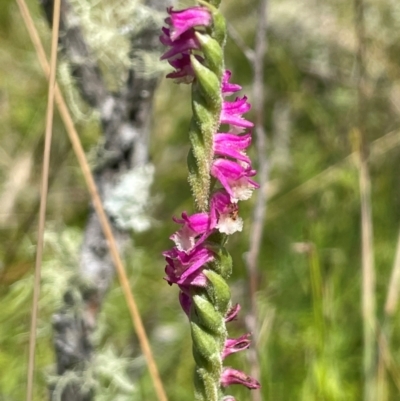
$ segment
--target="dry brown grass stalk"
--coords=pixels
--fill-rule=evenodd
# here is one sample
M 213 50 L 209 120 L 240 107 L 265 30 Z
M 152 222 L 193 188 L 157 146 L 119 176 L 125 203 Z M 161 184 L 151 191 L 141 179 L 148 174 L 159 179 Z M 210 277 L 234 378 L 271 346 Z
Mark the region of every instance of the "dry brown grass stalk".
M 102 229 L 109 245 L 110 251 L 130 314 L 135 329 L 137 333 L 142 350 L 145 357 L 158 399 L 161 401 L 167 401 L 167 397 L 159 375 L 158 371 L 136 302 L 130 287 L 128 277 L 117 248 L 110 224 L 103 207 L 94 179 L 72 119 L 57 83 L 55 89 L 55 98 L 58 109 L 65 126 L 74 151 L 76 155 L 86 183 L 93 201 L 93 205 L 99 217 Z M 40 64 L 47 78 L 49 77 L 50 69 L 40 38 L 36 29 L 28 8 L 24 0 L 16 0 L 28 31 L 37 53 Z
M 29 355 L 27 377 L 27 391 L 26 400 L 31 401 L 33 397 L 34 369 L 35 361 L 36 338 L 38 307 L 40 293 L 41 269 L 43 250 L 48 188 L 49 167 L 53 125 L 54 103 L 56 72 L 58 43 L 61 0 L 56 0 L 54 6 L 52 30 L 51 53 L 51 58 L 49 70 L 48 96 L 46 116 L 45 144 L 44 148 L 42 172 L 40 209 L 35 268 L 35 275 L 33 292 L 32 311 L 30 330 L 29 347 Z

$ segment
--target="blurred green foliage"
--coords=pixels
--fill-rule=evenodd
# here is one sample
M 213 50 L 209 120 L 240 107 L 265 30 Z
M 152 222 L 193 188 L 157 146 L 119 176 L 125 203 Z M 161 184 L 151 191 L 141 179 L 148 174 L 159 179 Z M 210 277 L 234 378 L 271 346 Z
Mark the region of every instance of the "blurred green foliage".
M 360 400 L 362 392 L 362 327 L 361 306 L 360 207 L 357 166 L 353 157 L 345 158 L 353 152 L 350 133 L 357 125 L 355 54 L 357 50 L 353 2 L 344 0 L 270 0 L 268 11 L 268 48 L 264 80 L 266 91 L 265 125 L 268 135 L 271 176 L 267 190 L 270 195 L 262 248 L 259 260 L 260 277 L 258 294 L 260 334 L 257 345 L 260 353 L 262 393 L 263 400 L 342 401 Z M 14 0 L 1 0 L 0 25 L 0 253 L 0 375 L 0 401 L 18 401 L 24 399 L 39 186 L 47 88 L 32 46 Z M 191 342 L 186 318 L 178 306 L 177 289 L 169 287 L 163 279 L 163 260 L 160 253 L 172 245 L 168 238 L 176 228 L 170 217 L 193 209 L 186 177 L 187 129 L 190 119 L 189 88 L 162 81 L 157 95 L 151 142 L 151 156 L 156 168 L 155 197 L 161 197 L 153 211 L 157 222 L 147 233 L 133 234 L 127 261 L 130 278 L 169 397 L 176 401 L 191 399 Z M 377 314 L 381 325 L 400 224 L 400 132 L 390 148 L 379 152 L 379 138 L 399 130 L 400 104 L 400 3 L 396 0 L 365 0 L 366 89 L 363 119 L 369 144 L 377 150 L 370 157 L 377 284 Z M 54 374 L 54 358 L 51 340 L 51 315 L 60 304 L 62 292 L 75 268 L 89 200 L 82 177 L 57 113 L 54 127 L 45 255 L 38 336 L 35 400 L 47 399 L 46 383 Z M 145 400 L 156 399 L 119 286 L 115 285 L 110 291 L 101 314 L 96 340 L 99 349 L 93 376 L 99 389 L 97 400 Z M 240 208 L 245 221 L 244 233 L 234 235 L 229 244 L 234 261 L 234 274 L 231 280 L 234 302 L 242 302 L 243 310 L 238 321 L 231 325 L 231 335 L 243 334 L 248 295 L 244 255 L 247 250 L 253 201 Z M 256 1 L 223 2 L 223 10 L 230 24 L 251 48 L 257 14 Z M 245 92 L 251 94 L 252 68 L 239 45 L 229 38 L 226 49 L 226 63 L 233 73 L 233 81 L 242 84 Z M 400 319 L 394 319 L 390 352 L 392 360 L 384 382 L 386 394 L 382 401 L 400 400 L 400 389 L 395 385 L 400 369 Z M 74 115 L 85 149 L 89 152 L 101 135 L 96 118 L 86 120 Z M 49 32 L 37 2 L 30 0 L 29 5 L 48 50 Z M 234 355 L 231 364 L 248 371 L 246 355 Z M 251 399 L 246 389 L 232 390 L 239 401 Z M 86 116 L 89 111 L 79 103 L 74 105 Z M 115 1 L 113 7 L 124 7 L 124 1 Z M 108 57 L 99 56 L 106 70 Z M 106 2 L 83 2 L 90 6 Z

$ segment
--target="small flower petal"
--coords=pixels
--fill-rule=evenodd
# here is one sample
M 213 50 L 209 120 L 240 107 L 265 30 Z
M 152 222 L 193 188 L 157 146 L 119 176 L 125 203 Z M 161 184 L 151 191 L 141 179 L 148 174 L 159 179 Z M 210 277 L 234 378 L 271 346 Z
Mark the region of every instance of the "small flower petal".
M 222 84 L 221 91 L 224 96 L 228 96 L 232 94 L 241 90 L 242 88 L 241 86 L 237 84 L 229 83 L 229 80 L 231 76 L 231 71 L 227 70 L 225 70 L 225 71 L 222 78 Z
M 174 248 L 163 253 L 166 259 L 167 263 L 165 270 L 167 277 L 165 278 L 169 284 L 188 285 L 205 286 L 207 282 L 205 277 L 201 272 L 204 265 L 214 259 L 214 254 L 208 249 L 201 246 L 195 248 L 189 255 Z
M 185 32 L 190 29 L 196 26 L 206 26 L 210 25 L 211 21 L 211 15 L 208 9 L 204 7 L 196 6 L 181 10 L 174 11 L 172 7 L 168 8 L 167 11 L 170 17 L 166 19 L 167 24 L 171 26 L 172 33 L 171 34 L 171 39 L 174 41 Z
M 239 136 L 239 135 L 227 133 L 218 133 L 214 135 L 214 153 L 219 156 L 228 157 L 246 162 L 248 164 L 252 163 L 251 162 L 250 158 L 246 155 L 244 151 L 250 146 L 251 142 L 251 135 L 249 134 Z
M 192 303 L 191 297 L 189 295 L 182 291 L 180 291 L 179 294 L 179 301 L 183 310 L 189 318 L 190 314 L 190 311 Z
M 199 213 L 188 216 L 185 211 L 182 215 L 182 219 L 173 218 L 175 222 L 179 224 L 183 224 L 182 228 L 171 236 L 170 239 L 174 241 L 178 250 L 187 253 L 191 251 L 194 247 L 200 244 L 210 235 L 212 230 L 210 226 L 211 221 L 209 215 L 206 213 Z
M 241 116 L 250 110 L 251 106 L 247 101 L 247 97 L 245 96 L 242 98 L 236 98 L 234 102 L 223 101 L 222 108 L 220 118 L 220 124 L 229 124 L 237 128 L 250 128 L 255 125 L 251 122 L 246 120 Z
M 233 384 L 240 384 L 245 386 L 251 389 L 259 389 L 261 386 L 259 382 L 253 378 L 252 378 L 241 371 L 229 367 L 225 368 L 221 376 L 221 386 L 226 387 Z
M 235 203 L 239 200 L 246 200 L 250 198 L 254 189 L 259 188 L 259 184 L 249 178 L 256 174 L 256 171 L 249 168 L 246 168 L 232 161 L 223 159 L 218 159 L 213 162 L 211 169 L 211 175 L 218 179 L 222 185 L 231 197 L 231 202 Z
M 237 203 L 232 202 L 229 194 L 224 190 L 218 190 L 213 196 L 210 203 L 211 205 L 210 210 L 211 225 L 216 227 L 220 232 L 228 235 L 232 234 L 237 231 L 241 231 L 243 227 L 243 221 L 238 215 L 238 207 Z
M 188 84 L 193 82 L 195 75 L 192 66 L 189 54 L 182 54 L 181 57 L 169 60 L 170 65 L 175 68 L 175 71 L 166 75 L 167 78 L 175 79 L 177 83 L 184 83 Z M 201 57 L 196 55 L 196 59 L 201 62 L 204 60 Z
M 175 41 L 171 41 L 169 36 L 170 32 L 167 28 L 163 28 L 164 35 L 160 36 L 161 43 L 167 46 L 171 46 L 171 48 L 161 56 L 160 60 L 165 60 L 165 59 L 169 60 L 175 58 L 181 54 L 190 52 L 191 50 L 195 50 L 199 48 L 199 43 L 197 39 L 193 30 L 187 32 Z
M 227 313 L 225 317 L 225 322 L 230 322 L 234 320 L 236 320 L 238 314 L 241 308 L 240 304 L 236 304 L 235 306 L 231 307 L 229 311 Z
M 246 334 L 236 339 L 232 339 L 228 338 L 225 342 L 224 351 L 223 349 L 222 358 L 224 359 L 231 354 L 234 353 L 241 351 L 245 349 L 249 348 L 251 342 L 250 338 L 251 334 Z

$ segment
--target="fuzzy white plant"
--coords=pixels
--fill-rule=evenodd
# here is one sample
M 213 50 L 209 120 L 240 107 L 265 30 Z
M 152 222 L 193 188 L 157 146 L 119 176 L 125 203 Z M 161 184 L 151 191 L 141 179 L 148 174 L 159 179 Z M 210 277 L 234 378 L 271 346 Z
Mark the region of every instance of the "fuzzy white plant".
M 126 230 L 131 229 L 137 232 L 142 232 L 150 228 L 152 220 L 148 213 L 152 203 L 150 196 L 150 189 L 154 179 L 154 167 L 151 163 L 131 170 L 122 176 L 118 184 L 114 187 L 104 203 L 104 206 L 108 214 L 113 217 L 118 227 Z

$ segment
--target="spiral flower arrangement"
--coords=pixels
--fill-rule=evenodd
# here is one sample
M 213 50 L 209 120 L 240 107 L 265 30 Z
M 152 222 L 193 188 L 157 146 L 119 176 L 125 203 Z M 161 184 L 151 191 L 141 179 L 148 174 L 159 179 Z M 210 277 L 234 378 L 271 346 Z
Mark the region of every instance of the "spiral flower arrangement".
M 188 157 L 189 181 L 198 211 L 190 216 L 185 211 L 181 217 L 173 220 L 182 227 L 170 237 L 176 246 L 164 253 L 167 264 L 165 269 L 167 283 L 179 285 L 179 302 L 190 320 L 195 366 L 194 384 L 196 400 L 209 401 L 235 401 L 234 397 L 226 394 L 226 387 L 235 384 L 241 384 L 251 389 L 260 388 L 259 382 L 238 370 L 224 366 L 224 360 L 231 354 L 248 348 L 250 344 L 249 333 L 235 339 L 228 338 L 226 324 L 236 318 L 241 306 L 231 304 L 231 294 L 227 281 L 232 271 L 232 260 L 225 247 L 229 235 L 242 230 L 243 222 L 239 216 L 238 202 L 249 199 L 258 185 L 252 178 L 257 173 L 251 166 L 251 161 L 245 152 L 251 143 L 251 133 L 245 132 L 254 125 L 242 116 L 251 108 L 245 95 L 229 101 L 231 95 L 241 90 L 240 86 L 230 82 L 231 72 L 224 67 L 223 49 L 226 38 L 225 20 L 218 9 L 219 0 L 199 1 L 200 5 L 177 11 L 169 8 L 160 40 L 168 49 L 163 56 L 175 70 L 166 76 L 192 86 L 192 107 L 193 115 L 189 130 L 191 147 Z M 227 132 L 221 132 L 221 126 L 228 127 Z

